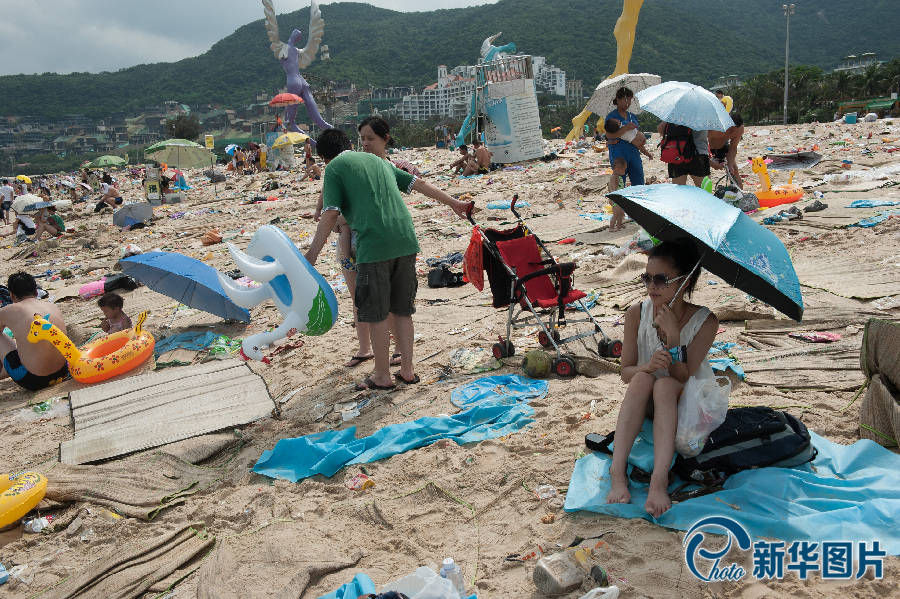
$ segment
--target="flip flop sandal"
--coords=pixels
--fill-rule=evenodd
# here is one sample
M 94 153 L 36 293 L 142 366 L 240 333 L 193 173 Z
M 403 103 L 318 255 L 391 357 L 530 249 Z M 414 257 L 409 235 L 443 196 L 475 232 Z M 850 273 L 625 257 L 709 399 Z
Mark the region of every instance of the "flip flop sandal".
M 344 365 L 344 367 L 349 368 L 353 368 L 357 366 L 361 363 L 374 358 L 374 356 L 360 356 L 354 355 L 349 362 Z
M 394 366 L 399 366 L 401 363 L 402 355 L 399 353 L 394 353 L 391 358 L 389 365 Z
M 355 385 L 355 391 L 378 390 L 382 390 L 386 391 L 396 389 L 396 385 L 394 384 L 386 386 L 378 385 L 371 381 L 370 377 L 366 377 L 363 381 Z
M 819 201 L 820 200 L 815 200 L 814 202 L 805 208 L 805 212 L 814 212 L 824 210 L 828 208 L 828 205 Z
M 405 379 L 399 372 L 393 375 L 395 380 L 401 383 L 409 385 L 416 384 L 420 382 L 420 378 L 418 375 L 414 375 L 413 379 L 409 380 Z

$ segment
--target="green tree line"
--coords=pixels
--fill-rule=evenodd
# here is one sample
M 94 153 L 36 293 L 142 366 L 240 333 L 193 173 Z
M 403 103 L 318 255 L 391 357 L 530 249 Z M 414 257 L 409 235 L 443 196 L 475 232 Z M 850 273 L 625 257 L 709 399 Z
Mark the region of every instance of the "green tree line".
M 788 122 L 795 123 L 831 121 L 840 103 L 853 100 L 880 97 L 889 97 L 892 92 L 900 92 L 900 57 L 896 57 L 886 63 L 871 65 L 862 74 L 852 74 L 846 71 L 826 73 L 819 67 L 806 65 L 795 65 L 790 67 L 788 81 Z M 759 124 L 767 122 L 783 122 L 784 68 L 750 77 L 739 86 L 729 90 L 735 102 L 735 107 L 742 115 L 748 124 Z
M 617 45 L 613 31 L 623 0 L 500 0 L 493 4 L 437 11 L 401 13 L 360 3 L 342 2 L 320 6 L 326 23 L 323 43 L 329 44 L 330 61 L 315 60 L 305 72 L 313 77 L 354 82 L 359 88 L 432 84 L 439 65 L 476 64 L 483 39 L 500 31 L 504 33 L 495 43 L 515 42 L 521 53 L 541 56 L 566 71 L 568 79 L 580 79 L 588 91 L 613 72 Z M 140 65 L 109 73 L 19 75 L 0 77 L 0 116 L 27 115 L 57 118 L 79 112 L 96 119 L 120 111 L 133 111 L 171 99 L 188 104 L 221 104 L 230 108 L 247 103 L 254 93 L 271 93 L 285 84 L 284 73 L 270 51 L 262 18 L 237 29 L 201 55 L 175 62 Z M 641 7 L 630 66 L 632 72 L 653 72 L 667 79 L 710 85 L 726 73 L 745 77 L 783 65 L 785 24 L 779 0 L 730 1 L 714 0 L 652 0 Z M 900 56 L 900 15 L 895 0 L 858 0 L 850 7 L 837 0 L 817 0 L 814 5 L 799 3 L 791 23 L 791 59 L 827 70 L 837 65 L 843 56 L 871 51 L 881 56 Z M 278 16 L 283 41 L 294 27 L 307 32 L 309 7 Z M 865 32 L 865 41 L 849 32 Z

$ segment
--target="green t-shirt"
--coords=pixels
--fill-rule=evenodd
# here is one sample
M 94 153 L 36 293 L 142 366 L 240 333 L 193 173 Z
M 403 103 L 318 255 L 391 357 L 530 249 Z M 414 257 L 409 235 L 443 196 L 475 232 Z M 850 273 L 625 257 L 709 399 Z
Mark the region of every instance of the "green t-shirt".
M 412 219 L 400 192 L 409 192 L 415 180 L 414 176 L 392 165 L 375 155 L 362 152 L 346 151 L 330 161 L 325 170 L 323 185 L 323 206 L 336 208 L 341 211 L 351 228 L 357 232 L 357 263 L 373 263 L 418 253 L 420 249 L 416 237 Z
M 65 226 L 61 216 L 54 214 L 49 215 L 51 220 L 55 222 L 55 228 L 61 233 L 66 231 Z

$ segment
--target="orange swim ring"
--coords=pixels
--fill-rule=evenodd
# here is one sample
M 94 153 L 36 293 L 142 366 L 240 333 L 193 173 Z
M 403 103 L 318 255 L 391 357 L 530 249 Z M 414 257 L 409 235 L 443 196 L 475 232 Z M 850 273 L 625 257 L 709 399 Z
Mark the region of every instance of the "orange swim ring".
M 96 383 L 129 371 L 141 364 L 152 355 L 155 344 L 154 336 L 141 328 L 147 316 L 147 311 L 140 313 L 134 328 L 112 334 L 90 342 L 80 349 L 75 346 L 60 329 L 36 313 L 29 332 L 28 340 L 35 343 L 41 340 L 50 341 L 63 355 L 68 363 L 71 376 L 78 381 L 84 383 Z

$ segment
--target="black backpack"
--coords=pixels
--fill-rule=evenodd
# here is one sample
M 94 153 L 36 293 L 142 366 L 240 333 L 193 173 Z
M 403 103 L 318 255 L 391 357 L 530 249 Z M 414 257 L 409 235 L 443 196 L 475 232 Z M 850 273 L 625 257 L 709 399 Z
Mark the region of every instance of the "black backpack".
M 728 410 L 725 421 L 709 435 L 701 453 L 693 457 L 676 456 L 673 471 L 684 481 L 710 486 L 719 485 L 730 476 L 744 470 L 766 467 L 777 467 L 790 468 L 813 460 L 818 452 L 811 443 L 810 434 L 803 423 L 789 414 L 766 407 L 747 407 Z
M 439 264 L 429 271 L 427 278 L 429 288 L 456 287 L 464 285 L 463 277 L 462 273 L 457 273 L 451 270 L 447 264 Z
M 663 162 L 671 164 L 683 164 L 691 161 L 697 153 L 693 138 L 693 133 L 691 129 L 685 126 L 667 123 L 665 127 L 663 136 L 660 143 L 661 151 L 660 157 Z

